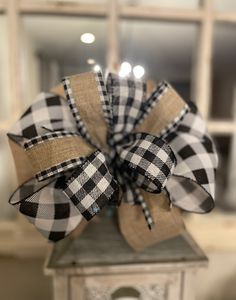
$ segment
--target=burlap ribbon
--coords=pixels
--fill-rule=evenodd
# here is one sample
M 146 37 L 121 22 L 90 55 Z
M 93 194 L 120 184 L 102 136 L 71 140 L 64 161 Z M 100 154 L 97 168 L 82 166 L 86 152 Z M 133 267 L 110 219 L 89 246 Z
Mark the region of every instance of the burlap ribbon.
M 18 145 L 11 143 L 14 152 L 18 151 L 24 159 L 23 165 L 19 165 L 19 157 L 14 156 L 18 169 L 27 170 L 24 180 L 28 180 L 11 196 L 10 203 L 17 208 L 50 240 L 56 241 L 63 238 L 74 230 L 84 219 L 89 220 L 106 205 L 119 205 L 119 222 L 122 234 L 133 248 L 139 250 L 157 241 L 176 235 L 184 229 L 177 209 L 170 209 L 169 202 L 186 210 L 201 213 L 211 210 L 214 205 L 214 171 L 217 165 L 217 159 L 212 141 L 206 131 L 205 125 L 192 102 L 187 105 L 167 82 L 160 83 L 150 96 L 146 97 L 146 86 L 143 82 L 127 79 L 121 79 L 113 74 L 109 74 L 106 85 L 100 73 L 84 73 L 63 79 L 64 92 L 60 86 L 51 94 L 41 94 L 16 124 L 9 135 Z M 145 219 L 149 226 L 151 231 L 145 225 Z M 65 94 L 67 102 L 62 98 Z

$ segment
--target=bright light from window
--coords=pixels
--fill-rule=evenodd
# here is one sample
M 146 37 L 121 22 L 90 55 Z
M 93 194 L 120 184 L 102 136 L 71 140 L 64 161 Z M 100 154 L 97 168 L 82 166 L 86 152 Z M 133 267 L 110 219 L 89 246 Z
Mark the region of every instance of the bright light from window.
M 136 78 L 138 79 L 142 78 L 145 73 L 145 72 L 144 68 L 140 65 L 136 65 L 133 69 L 133 73 Z
M 132 68 L 130 63 L 128 62 L 123 62 L 121 65 L 120 69 L 119 74 L 120 77 L 124 77 L 128 75 L 131 71 Z
M 87 63 L 90 65 L 96 64 L 94 63 L 96 62 L 95 59 L 89 58 L 88 60 L 87 58 Z
M 91 33 L 86 33 L 82 34 L 80 38 L 82 42 L 86 44 L 90 44 L 94 42 L 95 40 L 95 36 Z
M 95 72 L 99 72 L 101 69 L 100 65 L 95 65 L 93 69 Z

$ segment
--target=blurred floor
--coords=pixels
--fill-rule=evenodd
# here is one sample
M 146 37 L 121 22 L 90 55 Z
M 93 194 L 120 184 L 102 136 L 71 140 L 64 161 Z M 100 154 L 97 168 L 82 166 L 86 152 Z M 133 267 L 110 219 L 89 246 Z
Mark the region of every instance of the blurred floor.
M 44 276 L 43 271 L 44 259 L 24 259 L 6 258 L 0 257 L 0 299 L 3 300 L 52 300 L 52 295 L 51 278 Z

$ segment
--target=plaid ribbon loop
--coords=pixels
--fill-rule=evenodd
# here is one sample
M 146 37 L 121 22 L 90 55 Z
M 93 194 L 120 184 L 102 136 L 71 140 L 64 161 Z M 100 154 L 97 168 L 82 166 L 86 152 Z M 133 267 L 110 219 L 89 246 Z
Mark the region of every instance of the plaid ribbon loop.
M 116 146 L 122 165 L 121 169 L 126 170 L 127 176 L 124 177 L 131 177 L 136 186 L 145 190 L 152 193 L 160 193 L 164 189 L 168 179 L 173 173 L 176 162 L 175 156 L 173 152 L 170 147 L 166 144 L 164 140 L 146 133 L 137 133 L 129 136 L 128 139 L 129 141 L 121 146 Z
M 111 174 L 106 164 L 106 158 L 100 151 L 96 151 L 86 158 L 82 164 L 78 167 L 76 169 L 66 183 L 64 191 L 65 195 L 69 198 L 82 214 L 86 220 L 89 220 L 101 210 L 104 206 L 108 204 L 112 197 L 117 196 L 118 185 L 116 181 Z
M 33 223 L 46 238 L 53 241 L 62 239 L 77 227 L 83 218 L 90 220 L 105 206 L 111 204 L 119 204 L 121 190 L 123 202 L 140 205 L 150 229 L 154 223 L 141 189 L 151 193 L 165 193 L 173 204 L 187 211 L 202 213 L 209 211 L 214 207 L 214 190 L 215 170 L 218 162 L 213 142 L 207 132 L 206 127 L 194 104 L 185 102 L 181 98 L 167 82 L 161 82 L 148 97 L 145 82 L 120 77 L 114 74 L 109 74 L 106 83 L 100 73 L 86 73 L 69 77 L 63 79 L 64 94 L 67 100 L 54 94 L 41 94 L 15 125 L 9 134 L 10 138 L 22 148 L 36 178 L 31 178 L 13 193 L 10 202 Z

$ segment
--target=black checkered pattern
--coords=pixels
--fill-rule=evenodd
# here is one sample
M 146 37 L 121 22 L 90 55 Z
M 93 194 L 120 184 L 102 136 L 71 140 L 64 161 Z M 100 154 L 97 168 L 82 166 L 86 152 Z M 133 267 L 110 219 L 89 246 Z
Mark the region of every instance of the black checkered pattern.
M 100 96 L 104 117 L 105 120 L 108 126 L 108 130 L 109 128 L 111 130 L 113 122 L 113 115 L 111 107 L 110 98 L 107 91 L 103 77 L 101 72 L 94 72 L 95 78 Z
M 84 157 L 77 157 L 79 158 L 75 158 L 64 161 L 61 163 L 57 165 L 52 166 L 40 172 L 35 175 L 39 182 L 40 181 L 41 181 L 66 171 L 74 168 L 82 163 L 84 159 Z M 48 141 L 62 138 L 74 136 L 78 136 L 78 133 L 74 132 L 62 131 L 56 131 L 54 132 L 50 132 L 40 136 L 36 136 L 35 138 L 30 139 L 26 142 L 24 144 L 24 148 L 26 151 L 37 145 L 45 142 Z
M 77 107 L 71 86 L 70 81 L 70 79 L 66 77 L 62 81 L 64 88 L 65 94 L 67 98 L 67 100 L 73 116 L 75 119 L 77 126 L 77 130 L 81 136 L 82 137 L 90 144 L 97 149 L 98 147 L 92 140 L 81 118 Z
M 124 163 L 128 169 L 126 171 L 128 174 L 136 184 L 136 186 L 144 189 L 149 192 L 160 193 L 166 185 L 168 179 L 173 172 L 175 167 L 176 160 L 174 155 L 170 147 L 161 139 L 157 137 L 144 133 L 139 133 L 130 135 L 127 144 L 123 142 L 124 144 L 117 149 L 124 170 L 125 168 Z
M 143 121 L 149 114 L 152 109 L 164 95 L 168 90 L 170 87 L 170 86 L 167 82 L 163 81 L 164 82 L 159 83 L 156 88 L 152 93 L 148 99 L 143 103 L 143 107 L 139 118 L 135 120 L 135 127 L 136 127 L 143 122 Z
M 105 155 L 98 150 L 88 157 L 80 157 L 76 159 L 69 160 L 42 172 L 36 176 L 38 180 L 33 179 L 19 187 L 9 201 L 18 209 L 50 240 L 56 241 L 61 239 L 71 232 L 81 221 L 83 216 L 87 221 L 100 211 L 104 205 L 119 202 L 118 195 L 118 185 L 122 193 L 122 200 L 132 204 L 139 204 L 142 208 L 147 223 L 150 229 L 154 221 L 140 191 L 140 188 L 150 192 L 164 192 L 174 204 L 185 210 L 200 213 L 210 211 L 214 205 L 214 194 L 215 172 L 217 165 L 217 157 L 213 143 L 207 132 L 205 124 L 192 103 L 187 104 L 176 118 L 165 128 L 158 137 L 142 133 L 134 133 L 134 129 L 144 120 L 158 101 L 164 101 L 162 97 L 171 86 L 165 82 L 160 83 L 148 99 L 146 99 L 146 86 L 143 82 L 138 80 L 120 78 L 116 75 L 110 73 L 105 86 L 101 73 L 96 73 L 95 77 L 105 118 L 108 126 L 108 142 L 111 151 Z M 41 94 L 16 124 L 9 136 L 21 145 L 25 145 L 26 150 L 37 144 L 53 138 L 64 137 L 68 135 L 79 135 L 96 148 L 81 119 L 75 103 L 73 92 L 70 85 L 70 78 L 65 78 L 63 82 L 68 103 L 59 97 L 49 94 Z
M 161 131 L 160 136 L 161 137 L 164 139 L 166 137 L 174 130 L 178 127 L 179 123 L 183 120 L 185 116 L 189 111 L 189 106 L 186 104 L 180 112 L 178 116 L 171 122 Z
M 76 123 L 65 100 L 53 94 L 49 93 L 40 93 L 32 104 L 21 117 L 11 129 L 9 134 L 8 134 L 11 139 L 23 146 L 23 145 L 27 140 L 46 133 L 50 131 L 64 130 L 69 131 L 75 131 Z
M 27 218 L 41 233 L 47 239 L 55 242 L 62 239 L 77 227 L 82 220 L 82 216 L 78 210 L 70 200 L 61 192 L 65 185 L 66 178 L 63 176 L 52 181 L 46 181 L 38 183 L 34 178 L 23 185 L 14 193 L 9 202 Z
M 199 114 L 195 105 L 191 102 L 189 103 L 190 111 L 185 116 L 182 121 L 178 126 L 175 131 L 170 132 L 165 138 L 173 150 L 177 160 L 177 165 L 175 169 L 174 174 L 167 182 L 166 187 L 170 198 L 174 205 L 178 206 L 185 210 L 193 212 L 202 213 L 210 211 L 214 207 L 215 185 L 215 172 L 218 164 L 218 160 L 214 145 L 207 131 L 205 123 Z
M 113 178 L 108 169 L 106 165 L 106 158 L 101 152 L 97 151 L 96 152 L 87 157 L 84 163 L 79 166 L 67 182 L 64 192 L 79 210 L 86 220 L 89 220 L 103 208 L 110 200 L 116 189 L 118 189 L 118 184 Z
M 53 139 L 60 138 L 75 136 L 78 136 L 78 133 L 74 132 L 62 131 L 56 131 L 54 132 L 50 132 L 40 136 L 37 136 L 31 139 L 24 143 L 24 149 L 27 150 L 37 145 L 45 142 L 46 141 L 55 140 Z
M 123 200 L 124 201 L 131 204 L 132 205 L 140 205 L 142 209 L 143 213 L 144 216 L 147 223 L 147 227 L 148 226 L 150 230 L 153 224 L 154 226 L 154 221 L 151 215 L 150 211 L 144 198 L 141 193 L 140 189 L 137 187 L 135 183 L 130 177 L 126 176 L 126 185 L 125 183 L 122 187 L 124 193 Z
M 142 196 L 140 192 L 140 196 L 143 198 L 141 199 L 137 202 L 140 206 L 141 205 L 142 210 L 147 223 L 149 229 L 151 229 L 154 224 L 154 221 L 152 217 L 149 209 L 145 200 Z
M 108 90 L 111 98 L 112 116 L 113 117 L 112 136 L 113 141 L 117 143 L 119 142 L 126 136 L 133 131 L 136 121 L 143 113 L 143 109 L 145 105 L 146 85 L 141 81 L 137 81 L 129 79 L 123 78 L 119 78 L 118 75 L 113 74 L 109 74 L 107 81 Z
M 185 105 L 178 116 L 159 134 L 161 138 L 168 142 L 176 157 L 177 161 L 177 165 L 173 173 L 174 175 L 167 178 L 162 187 L 166 186 L 167 192 L 169 192 L 170 198 L 174 204 L 185 210 L 196 212 L 203 212 L 208 211 L 214 207 L 214 199 L 215 171 L 217 165 L 217 157 L 213 143 L 207 132 L 206 125 L 198 113 L 196 107 L 193 110 L 193 104 Z M 147 115 L 150 111 L 145 104 L 140 105 L 140 98 L 137 97 L 133 90 L 135 87 L 139 93 L 141 88 L 136 82 L 131 84 L 129 79 L 120 79 L 115 75 L 110 75 L 108 86 L 109 91 L 112 96 L 114 110 L 119 111 L 120 101 L 122 109 L 118 114 L 122 115 L 118 118 L 118 122 L 115 118 L 114 122 L 123 124 L 120 126 L 121 132 L 117 129 L 118 138 L 110 144 L 114 147 L 118 147 L 122 142 L 126 136 L 126 126 L 129 122 L 133 123 L 129 110 L 129 103 L 139 108 L 140 112 L 136 114 L 138 116 L 137 126 L 143 118 Z M 172 87 L 167 82 L 163 82 L 158 85 L 156 89 L 146 102 L 150 104 L 151 110 L 157 102 L 161 100 L 166 91 Z M 136 173 L 135 181 L 138 185 L 140 174 Z M 136 94 L 145 96 L 145 88 L 143 88 L 141 93 Z M 123 108 L 124 104 L 128 107 L 124 112 Z M 192 186 L 192 193 L 189 192 L 189 186 Z M 117 127 L 114 126 L 114 134 L 115 136 Z M 145 188 L 150 188 L 151 184 L 147 184 Z M 194 134 L 197 138 L 192 142 Z M 121 95 L 126 95 L 126 101 Z M 180 176 L 185 179 L 180 181 Z M 129 196 L 133 192 L 129 190 Z M 132 195 L 126 198 L 132 199 Z M 124 164 L 122 169 L 125 170 Z M 130 95 L 132 99 L 128 99 Z
M 75 169 L 78 166 L 84 161 L 85 157 L 77 157 L 79 158 L 75 158 L 64 161 L 63 162 L 59 164 L 46 169 L 36 174 L 35 177 L 36 177 L 38 181 L 42 181 L 48 178 L 62 173 L 67 171 L 71 169 Z

